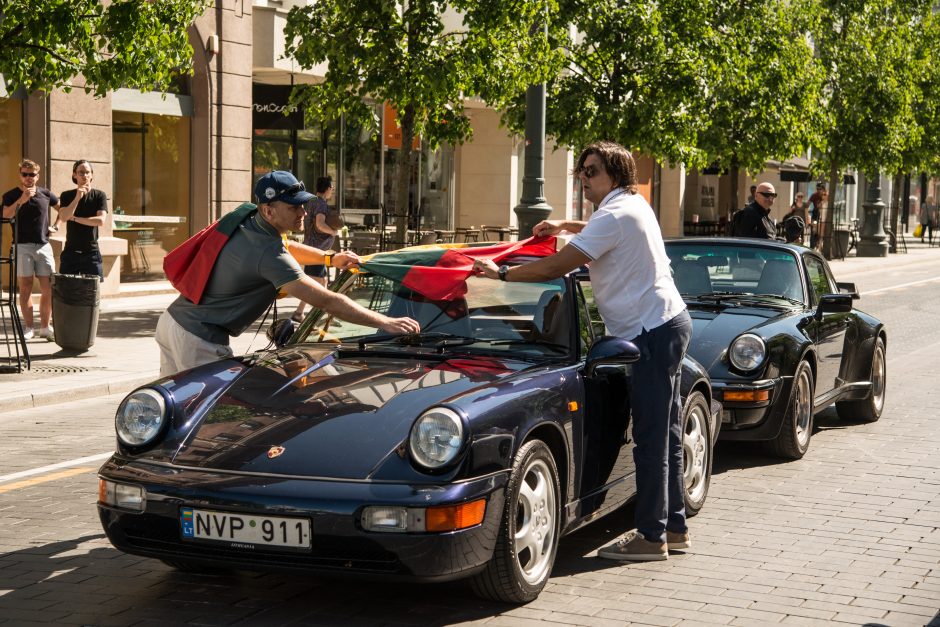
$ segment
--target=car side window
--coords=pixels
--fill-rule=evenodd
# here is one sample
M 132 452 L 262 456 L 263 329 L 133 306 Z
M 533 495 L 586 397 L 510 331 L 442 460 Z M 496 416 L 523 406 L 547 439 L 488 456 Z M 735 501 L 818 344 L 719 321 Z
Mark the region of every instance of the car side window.
M 579 334 L 581 341 L 581 356 L 585 357 L 594 339 L 606 334 L 606 328 L 595 303 L 592 286 L 589 278 L 578 280 L 579 328 Z
M 821 296 L 828 294 L 836 293 L 837 291 L 829 276 L 821 260 L 812 256 L 805 256 L 804 261 L 808 272 L 810 285 L 815 297 L 815 302 L 818 302 Z

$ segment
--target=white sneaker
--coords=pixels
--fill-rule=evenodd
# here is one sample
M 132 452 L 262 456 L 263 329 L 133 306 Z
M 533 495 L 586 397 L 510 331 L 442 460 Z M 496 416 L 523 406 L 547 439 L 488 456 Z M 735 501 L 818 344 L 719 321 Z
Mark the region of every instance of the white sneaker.
M 34 336 L 34 332 L 32 328 L 30 328 L 25 331 L 24 332 L 24 339 L 27 340 L 31 340 Z
M 49 341 L 54 341 L 54 329 L 50 326 L 40 328 L 36 334 L 38 337 L 47 339 Z

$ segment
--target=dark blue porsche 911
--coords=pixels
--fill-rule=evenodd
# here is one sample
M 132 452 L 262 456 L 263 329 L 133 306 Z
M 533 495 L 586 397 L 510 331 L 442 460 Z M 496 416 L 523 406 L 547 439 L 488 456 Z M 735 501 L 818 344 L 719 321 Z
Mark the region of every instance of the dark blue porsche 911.
M 290 338 L 275 349 L 205 365 L 138 389 L 124 400 L 116 415 L 118 450 L 100 470 L 99 514 L 106 533 L 116 547 L 129 553 L 156 558 L 180 569 L 288 569 L 417 580 L 441 580 L 471 577 L 475 591 L 489 598 L 521 603 L 537 597 L 549 578 L 560 538 L 628 501 L 635 493 L 627 377 L 639 351 L 629 342 L 603 336 L 586 271 L 552 281 L 524 285 L 468 277 L 465 296 L 447 301 L 432 301 L 392 280 L 364 273 L 342 275 L 333 287 L 365 306 L 392 316 L 409 315 L 422 323 L 420 335 L 391 336 L 313 311 L 291 337 L 288 320 L 276 322 L 273 335 Z M 685 479 L 687 512 L 694 515 L 705 503 L 720 412 L 703 367 L 688 359 L 683 369 Z

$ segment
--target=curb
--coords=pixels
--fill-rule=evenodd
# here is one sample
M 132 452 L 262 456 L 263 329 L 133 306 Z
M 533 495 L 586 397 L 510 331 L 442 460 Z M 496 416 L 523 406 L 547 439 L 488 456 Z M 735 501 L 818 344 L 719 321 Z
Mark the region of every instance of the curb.
M 0 414 L 10 411 L 27 409 L 64 403 L 96 397 L 128 392 L 159 378 L 159 372 L 146 375 L 135 375 L 95 384 L 82 384 L 40 392 L 9 395 L 3 399 L 3 406 L 0 410 Z

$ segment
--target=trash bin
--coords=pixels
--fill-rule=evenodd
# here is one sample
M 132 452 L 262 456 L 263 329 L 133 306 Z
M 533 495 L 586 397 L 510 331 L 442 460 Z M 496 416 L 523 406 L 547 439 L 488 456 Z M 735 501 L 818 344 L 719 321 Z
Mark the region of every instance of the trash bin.
M 78 275 L 52 274 L 52 299 L 55 341 L 62 349 L 85 351 L 94 344 L 98 325 L 100 294 L 100 278 L 96 275 Z

